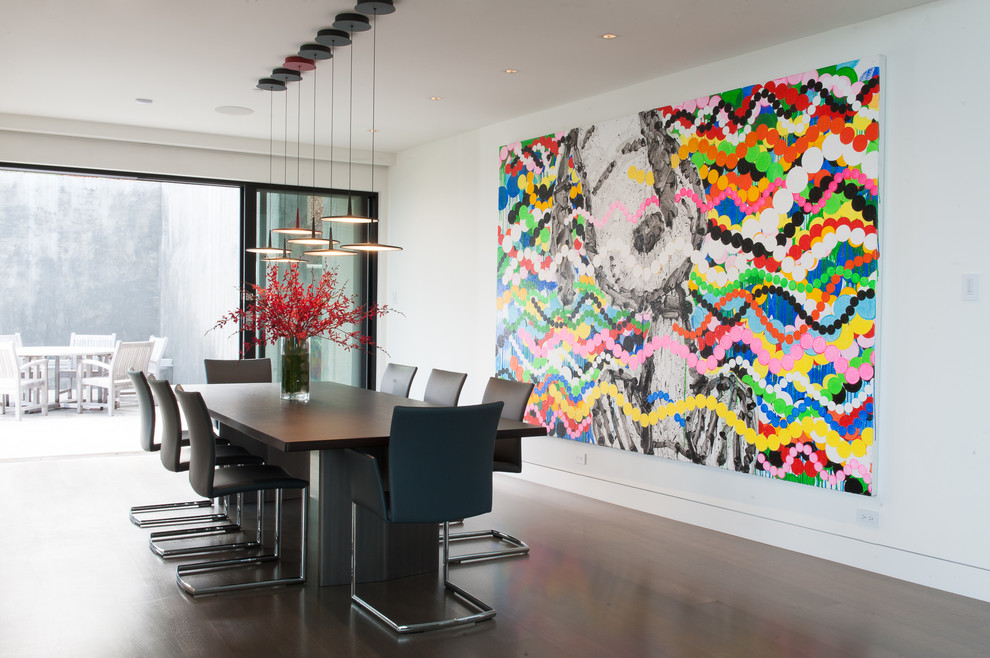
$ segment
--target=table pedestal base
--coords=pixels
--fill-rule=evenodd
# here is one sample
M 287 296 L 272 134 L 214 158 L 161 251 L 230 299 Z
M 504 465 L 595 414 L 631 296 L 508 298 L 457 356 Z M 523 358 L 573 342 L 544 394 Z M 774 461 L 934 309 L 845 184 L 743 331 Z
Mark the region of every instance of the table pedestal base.
M 358 508 L 357 523 L 358 562 L 357 570 L 360 582 L 380 581 L 439 570 L 438 524 L 387 524 L 374 514 Z M 350 521 L 351 508 L 348 466 L 344 451 L 340 450 L 320 450 L 318 500 L 319 518 L 318 546 L 319 556 L 319 585 L 324 586 L 344 584 L 350 581 Z

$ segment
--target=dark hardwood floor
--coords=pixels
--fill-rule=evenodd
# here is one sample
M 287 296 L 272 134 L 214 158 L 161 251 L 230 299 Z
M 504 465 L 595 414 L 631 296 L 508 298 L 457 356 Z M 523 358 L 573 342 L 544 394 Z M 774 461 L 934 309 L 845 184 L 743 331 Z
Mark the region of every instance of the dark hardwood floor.
M 3 511 L 0 571 L 0 656 L 880 656 L 985 656 L 990 654 L 990 604 L 961 597 L 599 502 L 504 476 L 496 476 L 495 512 L 468 522 L 467 527 L 495 527 L 520 536 L 533 547 L 530 556 L 454 568 L 453 580 L 498 609 L 496 620 L 460 630 L 398 638 L 350 606 L 347 588 L 287 588 L 191 599 L 175 587 L 175 563 L 164 563 L 147 549 L 147 532 L 128 523 L 129 505 L 192 498 L 184 479 L 164 471 L 155 455 L 139 455 L 0 462 L 0 507 Z M 399 606 L 434 583 L 429 576 L 363 589 L 366 594 Z M 434 605 L 419 597 L 407 612 L 416 615 Z

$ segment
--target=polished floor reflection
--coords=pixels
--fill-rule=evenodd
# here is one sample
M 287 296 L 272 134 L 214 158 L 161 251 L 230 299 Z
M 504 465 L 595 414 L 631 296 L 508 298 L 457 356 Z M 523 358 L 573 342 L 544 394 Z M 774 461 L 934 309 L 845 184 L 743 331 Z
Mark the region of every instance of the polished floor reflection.
M 580 497 L 505 476 L 496 477 L 496 511 L 468 522 L 468 527 L 503 529 L 526 540 L 533 547 L 530 556 L 455 568 L 453 579 L 499 611 L 495 620 L 464 630 L 398 639 L 349 605 L 347 587 L 282 589 L 191 599 L 176 588 L 174 564 L 163 563 L 147 549 L 147 532 L 131 525 L 126 516 L 129 505 L 190 498 L 184 478 L 165 472 L 154 455 L 129 455 L 0 461 L 0 499 L 3 511 L 3 558 L 0 562 L 0 650 L 2 656 L 741 656 L 811 655 L 820 656 L 983 656 L 990 645 L 990 604 L 976 601 Z M 433 582 L 419 577 L 367 592 L 398 606 Z

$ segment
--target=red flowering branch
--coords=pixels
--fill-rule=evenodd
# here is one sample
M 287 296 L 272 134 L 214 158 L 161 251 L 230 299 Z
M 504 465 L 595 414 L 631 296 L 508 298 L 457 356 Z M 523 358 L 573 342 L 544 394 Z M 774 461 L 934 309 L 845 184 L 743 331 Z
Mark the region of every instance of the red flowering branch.
M 242 332 L 254 331 L 256 336 L 246 337 L 246 347 L 257 346 L 275 342 L 279 338 L 293 337 L 300 341 L 313 337 L 324 338 L 347 350 L 374 346 L 373 339 L 361 333 L 360 328 L 366 319 L 383 316 L 391 310 L 385 305 L 357 305 L 357 296 L 347 296 L 344 291 L 345 284 L 339 282 L 336 268 L 325 270 L 319 280 L 306 286 L 301 283 L 296 265 L 292 264 L 281 278 L 276 267 L 268 271 L 266 288 L 250 283 L 250 289 L 245 291 L 246 305 L 223 315 L 213 328 L 220 328 L 230 323 L 236 323 Z

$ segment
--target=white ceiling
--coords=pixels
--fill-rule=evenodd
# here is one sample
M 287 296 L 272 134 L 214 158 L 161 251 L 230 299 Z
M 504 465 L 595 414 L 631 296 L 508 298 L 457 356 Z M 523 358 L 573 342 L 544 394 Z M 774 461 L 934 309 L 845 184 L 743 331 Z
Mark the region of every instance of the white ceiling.
M 395 0 L 396 13 L 377 18 L 376 149 L 395 151 L 673 72 L 923 4 L 931 0 Z M 264 139 L 285 137 L 312 144 L 316 117 L 316 142 L 330 142 L 330 62 L 321 62 L 315 77 L 311 74 L 284 94 L 256 90 L 255 83 L 330 24 L 337 13 L 353 11 L 353 0 L 0 0 L 0 61 L 6 82 L 0 98 L 0 113 Z M 346 147 L 350 136 L 356 149 L 370 146 L 372 32 L 363 32 L 335 56 L 334 144 Z M 350 53 L 354 51 L 353 131 L 348 131 Z M 255 110 L 250 116 L 231 116 L 215 112 L 219 106 L 241 106 Z M 611 41 L 599 37 L 608 31 L 619 36 Z M 135 98 L 153 99 L 153 104 L 139 104 Z

